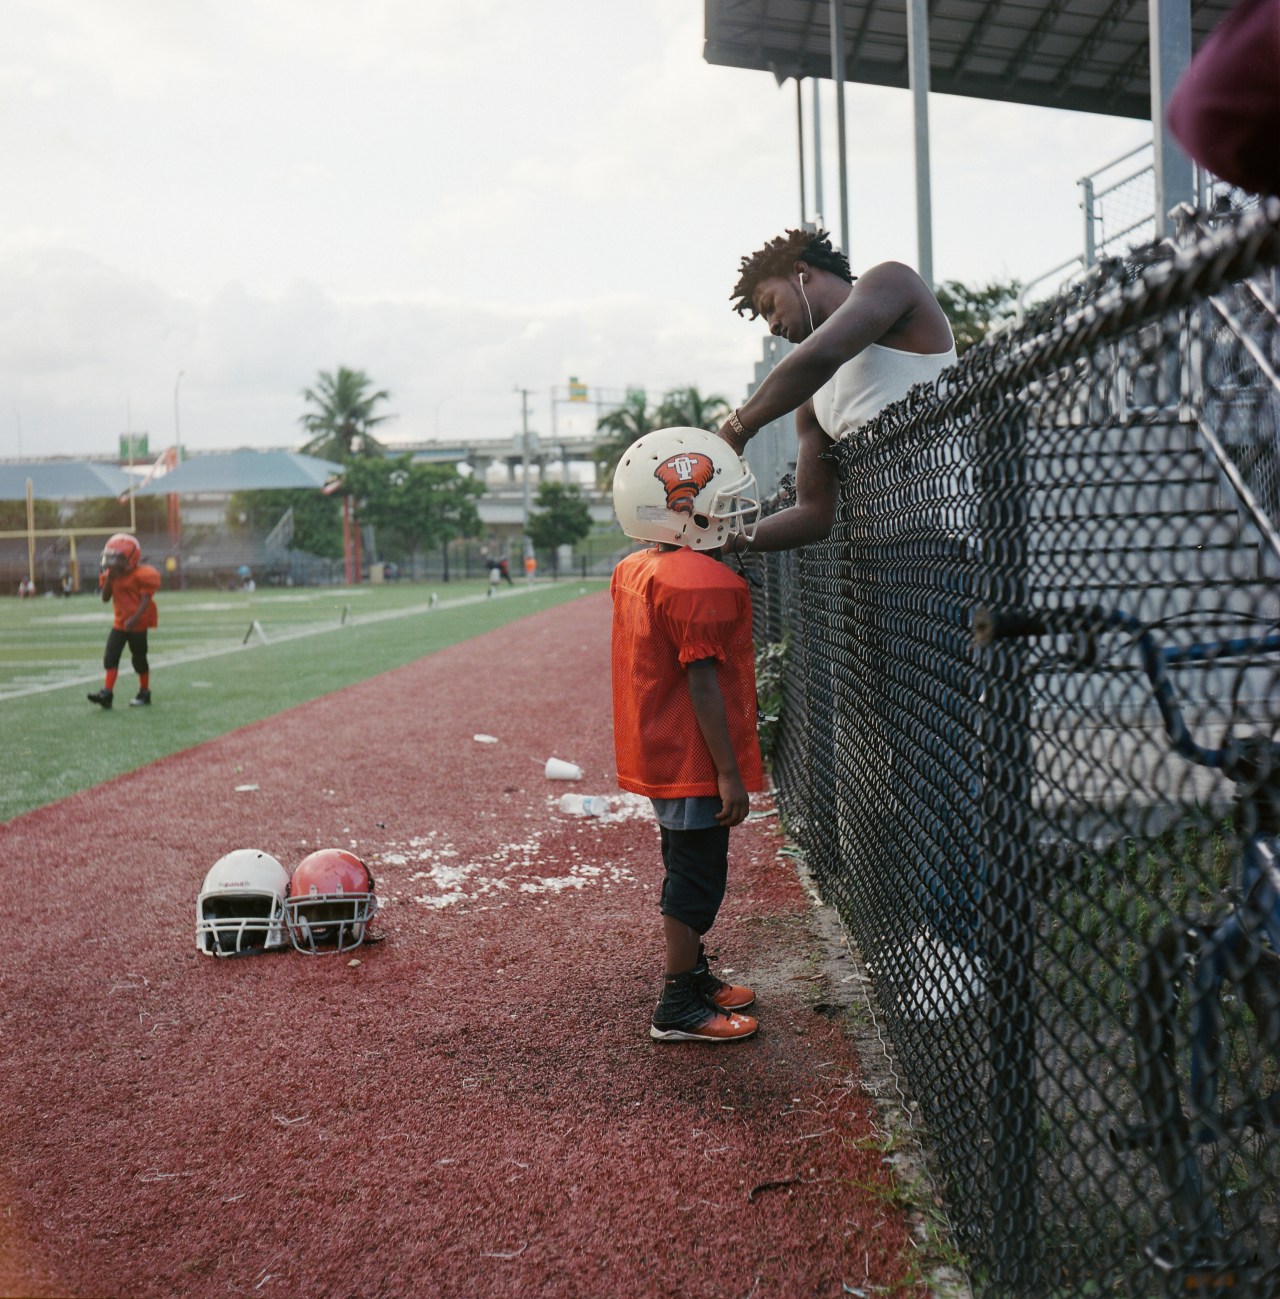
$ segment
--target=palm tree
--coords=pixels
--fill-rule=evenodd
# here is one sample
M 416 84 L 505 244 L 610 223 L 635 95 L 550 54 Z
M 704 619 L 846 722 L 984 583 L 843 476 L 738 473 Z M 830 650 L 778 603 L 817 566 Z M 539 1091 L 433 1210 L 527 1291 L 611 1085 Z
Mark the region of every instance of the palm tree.
M 319 408 L 301 415 L 300 422 L 311 436 L 302 449 L 305 453 L 341 461 L 361 456 L 382 456 L 385 448 L 369 431 L 389 416 L 373 414 L 376 405 L 389 399 L 389 391 L 369 392 L 372 382 L 364 371 L 339 367 L 335 373 L 321 371 L 315 387 L 302 390 L 304 399 Z
M 613 435 L 597 445 L 592 453 L 597 465 L 598 481 L 602 487 L 607 487 L 622 455 L 633 442 L 646 433 L 663 426 L 656 410 L 650 409 L 646 393 L 640 389 L 630 389 L 623 403 L 600 418 L 597 423 L 597 429 Z
M 691 386 L 673 390 L 665 394 L 656 414 L 659 427 L 691 427 L 717 431 L 726 417 L 730 409 L 728 401 L 720 395 L 702 396 L 696 387 Z

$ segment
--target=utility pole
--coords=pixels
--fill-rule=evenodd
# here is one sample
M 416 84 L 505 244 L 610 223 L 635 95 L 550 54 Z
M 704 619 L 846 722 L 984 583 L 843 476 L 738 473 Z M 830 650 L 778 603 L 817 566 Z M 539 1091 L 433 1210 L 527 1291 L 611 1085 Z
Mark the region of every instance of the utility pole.
M 532 550 L 528 532 L 530 509 L 529 452 L 528 404 L 530 390 L 517 387 L 516 391 L 520 393 L 522 398 L 522 422 L 521 441 L 522 463 L 522 543 L 523 557 L 527 559 Z

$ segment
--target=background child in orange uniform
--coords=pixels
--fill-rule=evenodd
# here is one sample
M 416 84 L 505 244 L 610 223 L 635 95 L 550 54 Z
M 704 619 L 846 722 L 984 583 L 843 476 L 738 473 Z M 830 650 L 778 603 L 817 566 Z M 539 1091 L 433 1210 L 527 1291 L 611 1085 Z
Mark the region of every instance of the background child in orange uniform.
M 756 699 L 750 599 L 746 581 L 719 561 L 720 548 L 734 529 L 749 536 L 758 512 L 754 477 L 727 443 L 705 430 L 675 427 L 646 434 L 626 451 L 614 475 L 614 503 L 624 534 L 658 544 L 617 564 L 610 587 L 614 603 L 612 654 L 615 743 L 620 787 L 652 798 L 659 825 L 665 874 L 661 897 L 665 954 L 663 989 L 650 1026 L 650 1036 L 661 1041 L 727 1042 L 752 1036 L 757 1020 L 740 1012 L 755 1001 L 751 989 L 724 983 L 710 971 L 701 940 L 717 916 L 727 883 L 729 831 L 749 814 L 748 791 L 762 789 L 763 775 L 756 730 Z
M 142 564 L 140 546 L 133 536 L 121 532 L 109 538 L 102 555 L 99 582 L 102 599 L 113 603 L 114 619 L 104 653 L 105 680 L 103 688 L 88 695 L 88 700 L 106 709 L 111 709 L 120 660 L 126 644 L 130 651 L 132 664 L 139 677 L 139 691 L 130 706 L 150 705 L 148 646 L 148 630 L 158 625 L 158 614 L 154 596 L 160 585 L 160 574 L 153 566 Z

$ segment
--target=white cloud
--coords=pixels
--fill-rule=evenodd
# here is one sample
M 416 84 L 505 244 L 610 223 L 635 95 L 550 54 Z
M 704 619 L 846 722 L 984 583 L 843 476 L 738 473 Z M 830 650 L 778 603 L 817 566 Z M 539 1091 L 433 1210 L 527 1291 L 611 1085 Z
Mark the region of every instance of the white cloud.
M 762 334 L 728 309 L 738 258 L 799 217 L 793 84 L 703 63 L 701 7 L 677 0 L 602 6 L 595 0 L 478 0 L 464 7 L 405 0 L 170 0 L 23 0 L 9 7 L 0 68 L 0 168 L 7 179 L 0 196 L 0 456 L 34 452 L 107 453 L 127 421 L 161 442 L 173 433 L 175 380 L 180 371 L 182 440 L 191 447 L 296 444 L 302 391 L 322 368 L 357 366 L 393 392 L 394 436 L 509 436 L 520 420 L 517 386 L 533 389 L 537 424 L 553 419 L 548 393 L 572 374 L 597 387 L 694 385 L 741 399 Z M 935 268 L 943 279 L 1036 274 L 1073 253 L 1080 242 L 1074 180 L 1142 138 L 1142 124 L 933 97 Z M 848 87 L 851 255 L 856 266 L 915 255 L 909 96 L 904 92 Z M 838 231 L 833 89 L 824 85 L 825 223 Z

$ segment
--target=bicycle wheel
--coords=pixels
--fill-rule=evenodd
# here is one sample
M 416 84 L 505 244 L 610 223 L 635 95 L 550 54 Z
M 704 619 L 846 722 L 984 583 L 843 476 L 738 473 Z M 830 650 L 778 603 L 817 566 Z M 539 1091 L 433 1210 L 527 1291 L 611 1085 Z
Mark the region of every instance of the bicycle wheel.
M 1203 1290 L 1260 1299 L 1280 1294 L 1280 1177 L 1280 1098 L 1277 1093 L 1280 1052 L 1280 959 L 1237 926 L 1203 930 L 1181 923 L 1159 933 L 1139 965 L 1134 1027 L 1136 1083 L 1145 1122 L 1119 1130 L 1114 1140 L 1119 1148 L 1145 1150 L 1159 1178 L 1150 1209 L 1159 1229 L 1144 1250 L 1169 1295 Z

